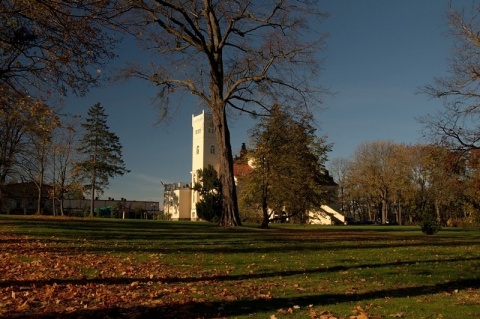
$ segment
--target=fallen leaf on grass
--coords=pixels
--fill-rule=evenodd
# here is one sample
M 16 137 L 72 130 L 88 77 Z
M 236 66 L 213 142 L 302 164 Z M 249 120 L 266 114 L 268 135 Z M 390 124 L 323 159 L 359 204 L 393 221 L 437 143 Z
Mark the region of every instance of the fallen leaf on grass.
M 316 311 L 311 309 L 309 314 L 311 319 L 338 319 L 332 312 L 328 311 L 323 311 L 319 314 L 317 315 Z
M 373 319 L 382 318 L 382 316 L 378 314 L 370 314 L 366 313 L 374 306 L 371 304 L 364 309 L 362 307 L 358 306 L 355 307 L 353 311 L 354 315 L 350 316 L 349 319 Z
M 398 312 L 400 313 L 392 314 L 391 313 L 390 317 L 398 318 L 402 318 L 404 315 L 404 313 L 402 312 Z

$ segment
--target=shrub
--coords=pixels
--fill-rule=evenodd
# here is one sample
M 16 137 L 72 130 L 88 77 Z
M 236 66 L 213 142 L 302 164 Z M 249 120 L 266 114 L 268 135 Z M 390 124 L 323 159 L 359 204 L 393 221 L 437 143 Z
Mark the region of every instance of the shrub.
M 431 235 L 435 234 L 441 229 L 441 225 L 437 221 L 432 219 L 427 219 L 429 220 L 424 220 L 422 226 L 421 224 L 421 229 L 423 233 L 427 235 Z
M 196 205 L 197 214 L 200 219 L 211 222 L 217 222 L 220 220 L 222 208 L 222 199 L 221 195 L 217 194 L 206 194 Z

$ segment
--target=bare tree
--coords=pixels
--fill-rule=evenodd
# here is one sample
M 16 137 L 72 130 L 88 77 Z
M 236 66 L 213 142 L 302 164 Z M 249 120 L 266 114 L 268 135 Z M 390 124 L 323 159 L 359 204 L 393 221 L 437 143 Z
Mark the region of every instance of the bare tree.
M 60 213 L 62 216 L 65 214 L 64 210 L 63 201 L 69 192 L 74 193 L 75 188 L 81 188 L 80 183 L 75 179 L 74 172 L 74 167 L 73 163 L 77 161 L 79 154 L 75 151 L 78 147 L 77 144 L 78 132 L 76 128 L 80 125 L 79 123 L 78 117 L 74 116 L 69 120 L 64 120 L 61 125 L 57 127 L 53 134 L 52 149 L 52 157 L 50 166 L 52 178 L 52 191 L 51 196 L 53 205 L 54 215 L 56 215 L 57 202 L 60 209 Z
M 452 7 L 448 10 L 448 24 L 450 28 L 450 36 L 453 40 L 453 49 L 449 64 L 449 75 L 436 78 L 433 84 L 420 88 L 422 92 L 434 98 L 440 98 L 443 102 L 443 109 L 436 113 L 425 116 L 418 120 L 425 125 L 425 135 L 429 136 L 434 142 L 443 144 L 455 149 L 480 149 L 480 128 L 479 124 L 480 116 L 480 93 L 478 89 L 480 84 L 480 17 L 478 13 L 480 8 L 480 1 L 473 1 L 471 8 L 456 10 Z
M 272 0 L 261 1 L 243 0 L 212 1 L 208 0 L 169 1 L 155 0 L 135 0 L 127 2 L 133 5 L 125 23 L 134 23 L 138 29 L 134 32 L 145 48 L 154 50 L 159 56 L 156 60 L 161 62 L 157 64 L 152 62 L 149 66 L 131 65 L 126 75 L 145 79 L 159 86 L 159 105 L 162 118 L 169 118 L 172 95 L 190 93 L 197 97 L 212 113 L 219 150 L 219 175 L 222 184 L 223 210 L 220 226 L 241 226 L 233 175 L 233 161 L 227 117 L 227 113 L 235 110 L 255 115 L 268 114 L 273 102 L 298 108 L 297 115 L 309 108 L 320 98 L 321 89 L 312 86 L 312 78 L 320 68 L 316 62 L 317 54 L 324 46 L 324 36 L 309 32 L 309 19 L 325 16 L 317 9 L 318 1 Z
M 338 194 L 340 206 L 343 213 L 347 211 L 346 195 L 347 177 L 348 171 L 350 164 L 347 158 L 338 157 L 340 158 L 335 158 L 329 163 L 328 168 L 331 175 L 338 186 Z

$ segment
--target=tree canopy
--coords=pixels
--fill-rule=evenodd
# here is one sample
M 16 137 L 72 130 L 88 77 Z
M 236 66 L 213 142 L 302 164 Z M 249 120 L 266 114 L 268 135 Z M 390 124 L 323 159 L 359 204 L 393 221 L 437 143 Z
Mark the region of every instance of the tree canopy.
M 0 88 L 5 92 L 9 91 L 23 95 L 27 94 L 36 98 L 43 98 L 47 95 L 60 93 L 65 94 L 68 89 L 81 94 L 85 93 L 88 88 L 98 83 L 99 73 L 106 62 L 114 57 L 113 48 L 114 40 L 104 32 L 104 27 L 110 13 L 107 2 L 99 1 L 80 0 L 76 1 L 44 0 L 5 0 L 0 2 L 0 70 Z

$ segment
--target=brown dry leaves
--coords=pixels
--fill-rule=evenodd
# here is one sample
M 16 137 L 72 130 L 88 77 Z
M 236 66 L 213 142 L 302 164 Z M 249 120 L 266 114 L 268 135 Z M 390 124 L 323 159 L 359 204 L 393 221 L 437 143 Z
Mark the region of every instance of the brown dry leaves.
M 214 270 L 207 271 L 200 266 L 187 264 L 171 265 L 164 262 L 165 258 L 161 253 L 142 254 L 128 253 L 94 253 L 85 247 L 93 248 L 91 243 L 80 242 L 76 245 L 62 246 L 62 240 L 53 238 L 40 241 L 9 234 L 0 234 L 0 317 L 34 316 L 38 318 L 47 317 L 101 317 L 136 318 L 149 315 L 149 311 L 155 310 L 155 316 L 178 318 L 188 318 L 197 317 L 193 306 L 201 304 L 208 308 L 208 312 L 218 312 L 218 317 L 222 317 L 221 311 L 216 310 L 222 303 L 243 299 L 267 300 L 271 298 L 270 291 L 274 287 L 267 283 L 253 287 L 248 283 L 238 281 L 219 284 L 214 279 L 226 275 L 226 271 Z
M 354 315 L 349 316 L 348 319 L 379 319 L 384 317 L 378 314 L 371 313 L 370 311 L 373 307 L 373 305 L 369 305 L 364 308 L 360 306 L 355 307 L 352 312 Z M 318 311 L 313 308 L 310 308 L 309 313 L 309 317 L 312 319 L 347 319 L 344 317 L 339 317 L 330 311 Z M 288 310 L 283 309 L 279 309 L 277 312 L 285 315 L 294 313 L 294 310 L 292 308 L 288 308 Z M 271 315 L 270 319 L 279 319 L 275 315 Z
M 349 319 L 378 319 L 382 318 L 382 315 L 376 314 L 371 312 L 373 305 L 369 305 L 365 307 L 358 306 L 357 305 L 353 311 L 354 315 L 350 316 Z
M 0 285 L 0 315 L 19 313 L 52 313 L 72 312 L 81 309 L 90 309 L 116 307 L 131 307 L 131 305 L 153 304 L 160 302 L 159 297 L 166 288 L 158 289 L 163 279 L 157 274 L 166 274 L 160 270 L 165 269 L 165 264 L 161 262 L 154 255 L 150 260 L 140 263 L 125 257 L 106 254 L 101 255 L 83 252 L 77 249 L 48 249 L 48 243 L 44 243 L 10 235 L 1 235 L 0 266 L 2 270 Z

